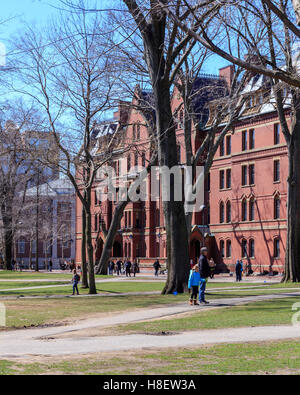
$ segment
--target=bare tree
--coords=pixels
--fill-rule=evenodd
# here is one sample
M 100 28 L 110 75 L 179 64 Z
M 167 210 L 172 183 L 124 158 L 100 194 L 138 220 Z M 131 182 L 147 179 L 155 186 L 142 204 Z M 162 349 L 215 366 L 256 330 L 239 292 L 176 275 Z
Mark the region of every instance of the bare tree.
M 300 250 L 299 246 L 300 228 L 298 197 L 298 193 L 300 178 L 298 163 L 298 159 L 300 151 L 299 134 L 300 107 L 299 90 L 300 85 L 299 70 L 299 56 L 297 42 L 300 36 L 300 31 L 295 23 L 295 14 L 299 23 L 299 2 L 293 2 L 282 0 L 275 1 L 263 0 L 254 2 L 250 1 L 231 2 L 227 1 L 215 1 L 210 3 L 216 8 L 210 13 L 210 23 L 221 26 L 222 35 L 218 39 L 212 38 L 203 24 L 205 9 L 200 3 L 197 9 L 193 8 L 191 2 L 184 0 L 185 5 L 190 11 L 199 28 L 196 32 L 170 10 L 169 14 L 174 18 L 183 30 L 208 49 L 227 60 L 255 74 L 260 74 L 269 78 L 270 84 L 270 101 L 278 113 L 282 132 L 285 138 L 288 150 L 289 164 L 288 191 L 287 224 L 287 237 L 285 271 L 284 280 L 300 281 Z

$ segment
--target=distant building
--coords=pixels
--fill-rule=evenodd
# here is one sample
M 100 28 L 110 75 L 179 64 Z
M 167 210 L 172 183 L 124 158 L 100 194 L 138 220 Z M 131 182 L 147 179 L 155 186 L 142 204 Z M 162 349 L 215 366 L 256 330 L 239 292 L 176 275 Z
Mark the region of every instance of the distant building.
M 39 267 L 44 268 L 52 260 L 54 269 L 59 268 L 59 264 L 65 260 L 69 262 L 75 260 L 75 191 L 71 182 L 66 178 L 62 178 L 43 184 L 38 187 L 33 187 L 28 190 L 26 195 L 27 207 L 24 211 L 23 217 L 20 222 L 17 238 L 15 245 L 15 255 L 18 262 L 24 261 L 25 266 L 35 265 L 36 243 L 36 198 L 39 197 L 38 229 L 39 233 L 39 242 L 38 246 L 39 256 Z

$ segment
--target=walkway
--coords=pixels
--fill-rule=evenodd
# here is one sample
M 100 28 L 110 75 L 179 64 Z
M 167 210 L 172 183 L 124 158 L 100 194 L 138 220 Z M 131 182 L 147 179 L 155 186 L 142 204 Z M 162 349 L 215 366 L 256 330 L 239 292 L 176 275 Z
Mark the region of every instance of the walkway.
M 245 304 L 250 302 L 300 296 L 300 292 L 295 293 L 287 292 L 283 294 L 254 296 L 241 298 L 228 298 L 212 301 L 210 305 L 197 307 L 192 307 L 182 303 L 170 306 L 146 309 L 129 312 L 112 314 L 98 319 L 81 320 L 74 324 L 67 326 L 26 329 L 14 331 L 0 332 L 0 358 L 19 357 L 28 357 L 32 355 L 49 356 L 87 353 L 91 353 L 150 348 L 158 348 L 196 346 L 208 344 L 227 343 L 253 341 L 262 341 L 295 338 L 300 338 L 300 326 L 273 326 L 249 328 L 235 328 L 186 332 L 169 336 L 163 336 L 139 334 L 116 336 L 88 337 L 52 338 L 51 337 L 85 329 L 102 328 L 110 326 L 159 318 L 163 318 L 182 313 Z

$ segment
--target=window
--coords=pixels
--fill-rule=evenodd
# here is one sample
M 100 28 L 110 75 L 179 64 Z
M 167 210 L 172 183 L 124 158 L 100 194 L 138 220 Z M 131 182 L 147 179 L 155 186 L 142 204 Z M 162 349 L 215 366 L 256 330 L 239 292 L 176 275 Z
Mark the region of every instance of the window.
M 142 166 L 145 167 L 146 161 L 145 154 L 143 151 L 142 156 Z
M 274 145 L 276 145 L 280 144 L 280 126 L 277 122 L 277 124 L 274 124 Z
M 138 166 L 138 152 L 135 152 L 134 159 L 135 157 L 135 166 Z
M 206 189 L 209 193 L 210 189 L 210 173 L 208 173 L 206 181 Z
M 252 128 L 249 132 L 249 149 L 254 149 L 255 147 L 255 130 L 253 129 Z
M 255 203 L 254 198 L 251 198 L 249 204 L 249 221 L 254 221 L 255 219 Z
M 94 218 L 94 230 L 97 231 L 98 229 L 98 214 L 96 214 Z
M 136 126 L 134 123 L 133 128 L 133 140 L 136 140 Z
M 98 201 L 97 190 L 95 190 L 95 205 L 98 205 L 99 202 Z
M 226 172 L 226 188 L 229 188 L 227 189 L 231 188 L 231 169 L 227 169 Z
M 130 171 L 131 165 L 131 159 L 130 155 L 128 155 L 127 160 L 127 171 Z
M 184 119 L 184 115 L 183 110 L 180 111 L 179 120 L 179 128 L 182 128 L 183 126 Z
M 242 166 L 242 186 L 243 186 L 247 185 L 247 166 Z
M 242 258 L 247 258 L 247 242 L 246 240 L 242 240 L 241 251 Z
M 242 134 L 242 151 L 248 150 L 247 149 L 247 131 L 243 131 Z
M 274 219 L 279 219 L 280 217 L 280 199 L 277 195 L 274 199 Z
M 220 170 L 219 177 L 219 181 L 220 189 L 224 189 L 225 184 L 224 183 L 224 170 Z
M 242 204 L 242 221 L 247 221 L 247 203 L 246 199 L 243 199 Z
M 226 155 L 230 155 L 231 153 L 231 135 L 227 136 L 226 137 Z
M 274 238 L 274 258 L 280 258 L 280 241 L 277 237 L 275 240 Z
M 25 240 L 21 239 L 19 239 L 17 245 L 18 243 L 18 253 L 20 254 L 24 254 L 25 252 Z
M 31 244 L 31 250 L 32 254 L 35 254 L 36 252 L 36 240 L 33 240 Z
M 253 239 L 250 239 L 249 242 L 249 257 L 254 258 L 255 256 L 255 243 Z
M 137 126 L 137 140 L 140 140 L 140 123 L 138 123 Z
M 231 222 L 231 203 L 228 201 L 226 205 L 226 222 L 229 223 Z
M 274 182 L 276 182 L 280 181 L 280 160 L 275 160 L 274 163 Z
M 253 96 L 250 96 L 248 100 L 248 107 L 251 108 L 254 106 L 254 100 Z
M 126 210 L 125 215 L 125 228 L 127 228 L 128 220 L 128 213 Z
M 222 258 L 225 256 L 224 253 L 224 242 L 222 239 L 220 242 L 220 254 Z
M 224 223 L 224 203 L 222 202 L 221 201 L 219 209 L 220 223 Z
M 224 150 L 225 152 L 224 145 L 224 139 L 223 139 L 220 144 L 220 156 L 224 156 Z
M 227 240 L 226 245 L 226 257 L 229 258 L 231 257 L 231 241 L 229 240 Z
M 177 158 L 179 164 L 181 161 L 181 149 L 180 145 L 177 145 Z
M 255 183 L 255 169 L 254 164 L 250 164 L 252 165 L 249 165 L 249 185 L 254 185 Z

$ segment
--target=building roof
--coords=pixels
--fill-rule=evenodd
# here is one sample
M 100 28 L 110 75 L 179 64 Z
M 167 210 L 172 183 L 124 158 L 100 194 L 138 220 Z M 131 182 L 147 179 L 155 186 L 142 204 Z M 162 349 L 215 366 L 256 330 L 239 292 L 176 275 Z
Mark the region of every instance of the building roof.
M 62 195 L 73 195 L 75 192 L 74 186 L 68 178 L 61 178 L 55 180 L 48 183 L 43 184 L 39 186 L 39 191 L 38 191 L 40 196 L 54 197 Z M 37 187 L 33 187 L 27 190 L 26 196 L 36 196 L 37 192 Z

